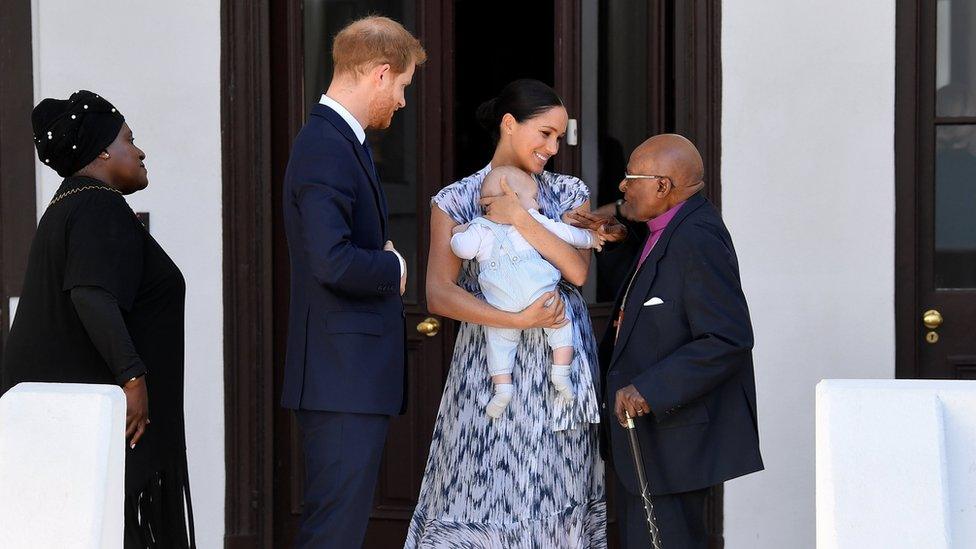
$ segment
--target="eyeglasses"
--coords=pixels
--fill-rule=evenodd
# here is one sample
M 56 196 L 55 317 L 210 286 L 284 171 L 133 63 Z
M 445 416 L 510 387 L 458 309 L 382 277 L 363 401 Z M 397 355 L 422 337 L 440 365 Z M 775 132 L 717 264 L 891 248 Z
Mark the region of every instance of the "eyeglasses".
M 629 174 L 625 173 L 624 178 L 627 179 L 670 179 L 670 176 L 658 175 L 649 175 Z

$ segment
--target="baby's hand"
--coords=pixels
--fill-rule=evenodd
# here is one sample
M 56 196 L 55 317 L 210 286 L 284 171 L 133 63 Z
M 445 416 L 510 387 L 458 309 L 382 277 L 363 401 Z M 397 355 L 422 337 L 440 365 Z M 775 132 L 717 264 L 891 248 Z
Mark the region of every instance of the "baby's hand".
M 470 223 L 463 223 L 465 224 L 456 225 L 456 226 L 452 228 L 452 235 L 458 234 L 465 231 L 469 227 Z
M 600 226 L 597 230 L 587 229 L 590 235 L 592 244 L 592 248 L 597 251 L 601 251 L 607 239 L 607 234 L 605 231 L 603 226 Z

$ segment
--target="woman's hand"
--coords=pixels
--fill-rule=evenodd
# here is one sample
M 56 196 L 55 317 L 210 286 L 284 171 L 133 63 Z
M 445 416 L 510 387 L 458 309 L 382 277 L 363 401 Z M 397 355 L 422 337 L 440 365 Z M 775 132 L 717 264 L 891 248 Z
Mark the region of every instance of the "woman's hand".
M 136 445 L 143 435 L 147 426 L 150 422 L 148 415 L 148 394 L 144 375 L 127 382 L 123 387 L 126 398 L 127 409 L 126 416 L 126 438 L 130 444 L 130 448 L 134 449 Z
M 520 328 L 524 329 L 533 328 L 558 328 L 564 326 L 569 322 L 565 315 L 564 304 L 557 290 L 551 291 L 544 294 L 529 306 L 517 314 Z
M 467 230 L 467 229 L 470 225 L 470 223 L 463 223 L 465 224 L 456 225 L 456 226 L 452 228 L 451 232 L 452 236 L 463 232 Z
M 501 196 L 485 197 L 480 200 L 480 204 L 485 210 L 485 217 L 493 222 L 506 225 L 517 225 L 527 217 L 527 211 L 521 205 L 516 193 L 508 186 L 506 178 L 502 177 L 500 181 L 500 186 L 503 192 Z
M 620 222 L 615 216 L 586 211 L 579 207 L 578 209 L 567 212 L 563 217 L 565 222 L 577 227 L 596 231 L 602 228 L 605 242 L 618 242 L 624 240 L 627 236 L 628 232 L 627 227 Z

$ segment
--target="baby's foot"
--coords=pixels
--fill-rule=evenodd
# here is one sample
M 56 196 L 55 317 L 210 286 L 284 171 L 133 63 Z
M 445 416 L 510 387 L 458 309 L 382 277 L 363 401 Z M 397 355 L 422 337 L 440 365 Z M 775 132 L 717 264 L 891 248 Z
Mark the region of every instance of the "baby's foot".
M 557 391 L 565 398 L 571 401 L 575 398 L 574 389 L 570 377 L 571 365 L 557 365 L 553 364 L 551 368 L 550 379 Z
M 496 419 L 500 417 L 508 405 L 512 397 L 514 391 L 513 384 L 509 383 L 494 384 L 494 393 L 491 399 L 486 406 L 486 412 L 489 417 Z

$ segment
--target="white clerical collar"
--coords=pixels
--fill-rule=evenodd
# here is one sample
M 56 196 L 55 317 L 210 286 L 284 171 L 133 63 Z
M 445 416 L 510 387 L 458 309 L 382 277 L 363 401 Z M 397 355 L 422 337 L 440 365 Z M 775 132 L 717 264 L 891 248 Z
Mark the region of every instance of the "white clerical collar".
M 342 105 L 337 101 L 323 93 L 320 100 L 320 104 L 330 107 L 334 110 L 345 120 L 352 130 L 361 144 L 365 141 L 366 134 L 364 128 L 354 116 Z

